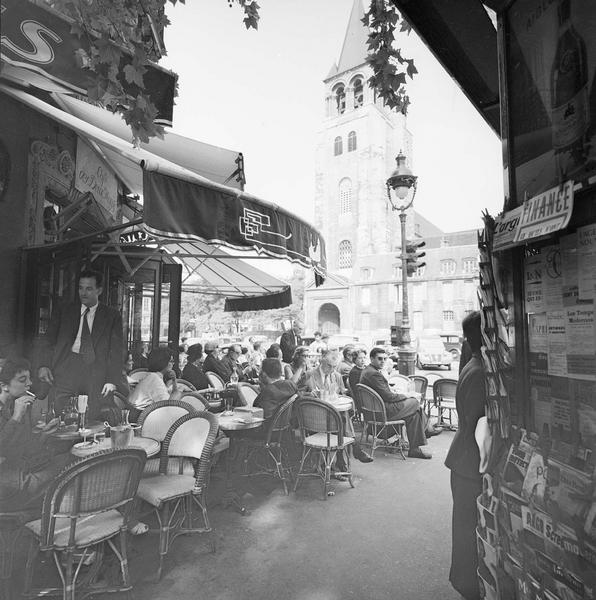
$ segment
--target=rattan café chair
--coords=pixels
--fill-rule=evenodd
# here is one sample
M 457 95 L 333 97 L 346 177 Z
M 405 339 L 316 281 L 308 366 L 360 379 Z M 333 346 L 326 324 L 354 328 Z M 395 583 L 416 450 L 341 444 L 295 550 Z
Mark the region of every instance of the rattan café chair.
M 288 439 L 293 404 L 297 397 L 296 393 L 279 406 L 268 422 L 262 437 L 251 437 L 239 438 L 239 442 L 246 447 L 243 462 L 243 475 L 250 476 L 265 474 L 276 476 L 281 480 L 284 488 L 284 493 L 288 496 L 288 481 L 289 469 L 287 463 L 287 444 L 284 448 L 284 433 Z
M 320 477 L 323 481 L 323 492 L 325 501 L 329 494 L 331 468 L 338 452 L 343 451 L 346 466 L 346 470 L 337 474 L 347 476 L 351 487 L 354 487 L 350 465 L 350 458 L 346 448 L 355 442 L 353 437 L 344 437 L 344 423 L 341 415 L 332 405 L 316 398 L 308 397 L 302 397 L 295 403 L 303 449 L 300 465 L 294 485 L 295 492 L 302 477 Z M 305 465 L 312 452 L 319 455 L 323 471 L 318 467 L 316 472 L 305 472 Z
M 405 420 L 388 420 L 385 405 L 380 395 L 371 388 L 359 382 L 356 386 L 359 391 L 360 402 L 364 423 L 361 435 L 361 443 L 364 436 L 368 439 L 369 435 L 372 435 L 371 456 L 374 456 L 375 449 L 380 445 L 379 441 L 384 441 L 390 437 L 397 436 L 396 442 L 390 448 L 398 450 L 404 460 L 406 460 L 403 450 L 403 428 L 405 425 Z M 390 447 L 385 445 L 387 449 Z
M 139 484 L 138 497 L 153 507 L 159 523 L 159 530 L 149 531 L 153 533 L 159 532 L 159 565 L 157 573 L 157 580 L 161 578 L 164 560 L 174 539 L 180 535 L 196 533 L 210 533 L 211 529 L 207 513 L 207 491 L 214 444 L 218 429 L 217 417 L 206 411 L 183 416 L 171 426 L 162 445 L 159 474 L 152 477 L 143 478 Z M 187 459 L 198 459 L 194 471 L 194 475 L 178 474 L 171 474 L 169 468 L 170 458 Z M 194 527 L 193 508 L 196 504 L 201 509 L 204 527 Z M 211 539 L 212 548 L 215 548 L 214 540 Z
M 139 449 L 127 448 L 120 450 L 107 450 L 76 461 L 64 469 L 50 484 L 44 497 L 41 518 L 28 522 L 25 526 L 32 536 L 26 565 L 24 594 L 27 598 L 61 594 L 65 600 L 75 600 L 75 596 L 82 598 L 90 594 L 109 592 L 130 592 L 132 585 L 129 577 L 127 551 L 127 534 L 133 503 L 146 458 L 145 452 Z M 58 571 L 63 587 L 34 588 L 34 572 L 39 551 L 52 555 L 52 560 Z M 104 553 L 104 541 L 109 546 L 119 562 L 122 583 L 118 585 L 108 582 L 101 586 L 97 581 Z M 96 552 L 95 559 L 83 581 L 77 586 L 77 581 L 82 565 L 92 551 Z

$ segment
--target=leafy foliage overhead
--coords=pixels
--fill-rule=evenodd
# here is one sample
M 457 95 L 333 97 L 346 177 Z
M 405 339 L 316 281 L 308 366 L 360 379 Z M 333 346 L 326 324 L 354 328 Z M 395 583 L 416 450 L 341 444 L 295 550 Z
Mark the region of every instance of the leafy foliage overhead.
M 146 142 L 153 136 L 163 136 L 163 128 L 154 122 L 158 110 L 145 90 L 144 77 L 149 63 L 158 61 L 165 52 L 162 39 L 163 32 L 170 22 L 166 14 L 166 4 L 184 4 L 186 0 L 42 0 L 72 19 L 72 33 L 80 38 L 85 37 L 89 45 L 89 51 L 78 50 L 78 58 L 81 66 L 89 72 L 88 97 L 115 112 L 120 112 L 133 131 L 133 140 Z M 406 75 L 411 78 L 417 72 L 413 60 L 403 57 L 400 50 L 394 47 L 395 30 L 400 20 L 398 13 L 390 0 L 372 0 L 363 22 L 370 30 L 368 41 L 369 53 L 367 61 L 374 71 L 369 83 L 388 106 L 405 114 L 409 101 L 405 91 Z M 257 30 L 260 17 L 260 7 L 256 0 L 226 0 L 231 8 L 236 3 L 243 9 L 245 28 Z M 401 29 L 408 30 L 407 22 L 401 20 Z
M 362 21 L 369 29 L 367 63 L 371 66 L 373 73 L 368 82 L 387 106 L 406 115 L 410 100 L 406 93 L 406 77 L 412 78 L 418 72 L 414 64 L 414 60 L 403 56 L 400 49 L 395 44 L 395 32 L 399 23 L 401 32 L 409 32 L 412 28 L 399 14 L 390 0 L 371 0 L 369 8 Z

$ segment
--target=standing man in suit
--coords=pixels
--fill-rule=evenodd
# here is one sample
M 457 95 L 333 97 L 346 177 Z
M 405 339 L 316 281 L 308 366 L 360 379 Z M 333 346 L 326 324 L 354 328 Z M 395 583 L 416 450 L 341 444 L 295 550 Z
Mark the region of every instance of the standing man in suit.
M 101 273 L 88 269 L 80 272 L 78 288 L 79 302 L 65 305 L 58 314 L 54 314 L 43 343 L 38 372 L 39 379 L 52 385 L 56 412 L 60 411 L 72 395 L 87 394 L 89 398 L 88 409 L 90 419 L 99 418 L 102 404 L 115 389 L 117 384 L 122 381 L 123 354 L 122 321 L 118 311 L 98 302 L 103 289 Z
M 283 356 L 283 362 L 287 363 L 291 363 L 296 347 L 301 346 L 302 342 L 300 335 L 302 331 L 302 324 L 297 321 L 294 321 L 292 329 L 283 333 L 281 337 L 280 344 Z

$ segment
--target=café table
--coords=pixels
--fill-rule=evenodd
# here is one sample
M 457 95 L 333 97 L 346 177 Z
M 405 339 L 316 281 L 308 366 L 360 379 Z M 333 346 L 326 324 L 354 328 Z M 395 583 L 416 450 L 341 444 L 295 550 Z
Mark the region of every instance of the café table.
M 55 440 L 74 441 L 87 437 L 92 437 L 97 434 L 105 432 L 106 427 L 105 422 L 93 421 L 87 423 L 84 430 L 79 429 L 78 425 L 71 425 L 59 427 L 54 430 L 47 433 L 48 437 Z
M 262 426 L 264 419 L 255 417 L 249 418 L 235 414 L 217 413 L 219 427 L 230 440 L 230 444 L 226 459 L 226 490 L 222 502 L 224 507 L 234 506 L 242 515 L 248 514 L 246 508 L 242 502 L 241 494 L 235 489 L 232 476 L 232 458 L 235 453 L 237 440 L 241 435 L 245 431 L 258 428 Z
M 71 449 L 71 454 L 78 457 L 85 457 L 104 450 L 108 450 L 112 449 L 111 438 L 105 438 L 97 442 L 92 441 L 75 444 Z M 134 436 L 127 448 L 135 448 L 144 450 L 149 458 L 158 454 L 160 450 L 160 442 L 151 438 Z

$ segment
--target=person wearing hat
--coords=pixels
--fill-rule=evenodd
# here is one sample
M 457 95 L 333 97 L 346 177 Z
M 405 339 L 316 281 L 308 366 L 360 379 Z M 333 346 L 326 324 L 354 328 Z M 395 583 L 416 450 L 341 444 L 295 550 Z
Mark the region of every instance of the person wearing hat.
M 203 372 L 214 372 L 225 382 L 229 381 L 230 376 L 230 372 L 222 362 L 220 356 L 219 344 L 218 341 L 207 341 L 205 344 L 204 349 L 206 356 L 203 365 Z
M 182 378 L 193 384 L 197 390 L 202 390 L 207 389 L 210 385 L 209 381 L 205 374 L 201 365 L 201 360 L 203 356 L 203 348 L 201 344 L 197 343 L 189 347 L 187 351 L 187 362 L 182 373 Z

